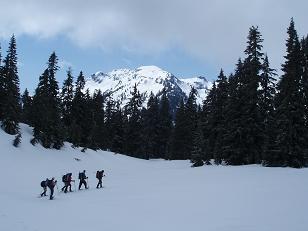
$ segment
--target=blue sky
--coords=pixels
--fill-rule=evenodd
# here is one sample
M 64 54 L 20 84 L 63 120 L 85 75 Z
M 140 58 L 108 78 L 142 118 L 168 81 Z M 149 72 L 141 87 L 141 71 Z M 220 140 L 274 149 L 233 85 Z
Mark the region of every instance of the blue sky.
M 121 0 L 90 0 L 86 1 L 78 0 L 1 0 L 0 27 L 0 39 L 3 57 L 7 49 L 7 42 L 12 34 L 16 34 L 19 59 L 19 72 L 22 92 L 26 86 L 31 92 L 35 89 L 39 76 L 46 67 L 46 63 L 51 52 L 55 51 L 59 57 L 61 69 L 57 75 L 59 83 L 63 82 L 68 67 L 72 66 L 75 76 L 82 69 L 87 76 L 98 71 L 106 72 L 119 68 L 136 68 L 143 65 L 155 65 L 180 77 L 204 76 L 211 80 L 216 78 L 221 67 L 228 74 L 232 72 L 239 57 L 244 57 L 243 52 L 246 46 L 246 39 L 249 27 L 258 25 L 264 40 L 264 50 L 268 55 L 272 67 L 279 70 L 284 61 L 286 32 L 291 17 L 293 17 L 300 37 L 308 34 L 308 0 L 234 0 Z
M 121 49 L 113 49 L 109 51 L 92 47 L 81 47 L 73 43 L 68 39 L 62 36 L 58 36 L 51 38 L 38 39 L 32 36 L 23 35 L 17 37 L 17 47 L 19 68 L 18 68 L 22 92 L 26 88 L 33 92 L 38 82 L 39 77 L 43 72 L 50 54 L 55 51 L 58 56 L 60 69 L 57 75 L 57 79 L 61 85 L 66 76 L 66 72 L 69 67 L 72 67 L 75 77 L 82 70 L 87 77 L 98 71 L 108 72 L 114 69 L 121 68 L 136 68 L 145 65 L 156 65 L 163 69 L 170 71 L 175 75 L 183 78 L 197 76 L 208 76 L 217 75 L 215 68 L 206 65 L 206 63 L 188 54 L 180 48 L 173 47 L 158 54 L 150 54 L 134 53 Z M 8 39 L 1 39 L 2 56 L 5 56 L 8 44 Z

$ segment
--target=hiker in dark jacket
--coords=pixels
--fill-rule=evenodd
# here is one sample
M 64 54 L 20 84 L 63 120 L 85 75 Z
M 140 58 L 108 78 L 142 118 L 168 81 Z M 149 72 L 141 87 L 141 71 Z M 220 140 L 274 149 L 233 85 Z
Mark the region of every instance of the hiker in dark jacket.
M 101 171 L 97 171 L 96 176 L 97 180 L 98 178 L 98 183 L 96 187 L 97 188 L 99 188 L 99 185 L 101 189 L 103 187 L 102 184 L 102 179 L 105 175 L 104 174 L 104 170 Z
M 62 180 L 64 184 L 64 185 L 61 190 L 62 191 L 64 191 L 64 194 L 65 192 L 66 194 L 69 187 L 69 191 L 72 192 L 71 187 L 71 182 L 75 182 L 76 181 L 72 180 L 72 173 L 68 173 L 65 175 L 63 175 Z
M 83 183 L 85 185 L 85 189 L 88 189 L 86 179 L 88 179 L 88 177 L 86 177 L 85 171 L 86 173 L 85 169 L 83 172 L 79 173 L 79 180 L 80 180 L 79 185 L 79 189 L 80 191 L 81 187 Z
M 68 173 L 67 175 L 66 182 L 66 186 L 64 191 L 66 194 L 69 186 L 69 191 L 72 192 L 71 186 L 71 182 L 75 182 L 75 180 L 72 180 L 72 173 Z
M 41 182 L 41 187 L 43 188 L 43 192 L 41 193 L 41 197 L 46 196 L 48 196 L 46 194 L 47 190 L 47 186 L 48 178 L 46 180 Z
M 62 176 L 62 181 L 64 185 L 61 189 L 61 191 L 64 191 L 67 185 L 67 178 L 68 174 L 66 174 Z
M 53 197 L 54 191 L 54 187 L 55 187 L 57 182 L 54 178 L 54 176 L 52 179 L 47 181 L 47 185 L 50 190 L 50 200 L 52 200 L 55 198 Z

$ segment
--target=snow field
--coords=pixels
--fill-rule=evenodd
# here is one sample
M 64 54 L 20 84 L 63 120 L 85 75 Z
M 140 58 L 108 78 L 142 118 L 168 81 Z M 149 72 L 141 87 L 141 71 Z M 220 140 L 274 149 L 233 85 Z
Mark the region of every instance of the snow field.
M 227 166 L 206 166 L 199 168 L 190 168 L 189 161 L 140 160 L 121 155 L 108 152 L 87 150 L 84 154 L 78 149 L 73 149 L 67 142 L 61 151 L 43 149 L 40 145 L 33 147 L 29 142 L 31 135 L 31 129 L 25 125 L 21 125 L 23 136 L 21 145 L 18 149 L 10 145 L 15 136 L 9 136 L 0 129 L 0 174 L 2 178 L 0 190 L 0 231 L 42 231 L 67 230 L 82 231 L 89 230 L 94 231 L 98 230 L 119 231 L 123 230 L 142 231 L 172 230 L 245 231 L 308 231 L 308 204 L 307 200 L 308 190 L 308 169 L 272 168 L 264 168 L 256 165 L 235 167 Z M 66 194 L 55 192 L 55 200 L 51 201 L 46 197 L 42 198 L 37 197 L 41 190 L 40 182 L 47 177 L 57 177 L 59 191 L 62 187 L 61 176 L 68 172 L 72 172 L 74 180 L 84 168 L 89 179 L 90 189 Z M 105 169 L 106 176 L 103 180 L 104 188 L 96 189 L 97 180 L 95 176 L 96 170 Z M 78 157 L 81 161 L 73 159 Z

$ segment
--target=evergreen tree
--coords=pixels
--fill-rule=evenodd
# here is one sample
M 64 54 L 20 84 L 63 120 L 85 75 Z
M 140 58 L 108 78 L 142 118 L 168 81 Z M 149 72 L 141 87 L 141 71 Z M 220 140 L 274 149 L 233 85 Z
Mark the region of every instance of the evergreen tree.
M 213 151 L 213 156 L 216 164 L 220 164 L 222 162 L 223 156 L 222 143 L 223 137 L 226 131 L 226 121 L 225 114 L 227 105 L 228 97 L 228 82 L 227 78 L 224 74 L 223 70 L 222 69 L 218 77 L 217 84 L 215 112 L 216 122 L 216 127 L 215 131 L 216 135 L 215 143 Z
M 167 92 L 165 88 L 164 87 L 162 94 L 159 107 L 159 111 L 158 132 L 158 158 L 163 158 L 168 159 L 169 154 L 170 150 L 170 142 L 173 126 L 172 121 L 172 117 L 171 113 L 169 100 L 167 96 Z
M 202 158 L 203 160 L 204 146 L 204 140 L 201 123 L 199 121 L 197 128 L 198 129 L 195 129 L 193 136 L 193 145 L 192 149 L 191 156 L 192 167 L 196 167 L 203 166 L 204 164 Z
M 58 69 L 59 71 L 58 63 L 58 59 L 55 53 L 56 52 L 53 52 L 50 57 L 48 61 L 48 70 L 49 74 L 48 78 L 49 82 L 49 107 L 50 109 L 49 114 L 50 130 L 51 138 L 53 143 L 52 147 L 56 149 L 60 149 L 63 145 L 64 138 L 63 134 L 64 132 L 61 119 L 61 101 L 59 95 L 59 88 L 58 83 L 55 76 L 57 71 Z
M 2 126 L 5 132 L 12 135 L 16 135 L 19 131 L 19 124 L 21 117 L 20 91 L 19 88 L 19 80 L 17 68 L 17 61 L 16 42 L 14 34 L 10 39 L 9 47 L 6 58 L 4 60 L 4 65 L 1 72 L 2 77 L 1 83 L 3 80 L 1 106 L 3 115 L 2 116 Z
M 262 119 L 259 106 L 260 93 L 259 89 L 261 84 L 261 75 L 263 67 L 262 62 L 264 54 L 262 52 L 262 44 L 263 40 L 257 27 L 251 27 L 249 31 L 247 47 L 245 51 L 246 57 L 244 61 L 239 60 L 235 75 L 230 77 L 228 87 L 229 87 L 227 105 L 224 106 L 225 109 L 223 123 L 225 130 L 221 133 L 223 142 L 216 146 L 219 148 L 219 153 L 223 153 L 223 158 L 227 164 L 235 165 L 261 163 L 261 159 L 263 135 Z
M 193 140 L 193 135 L 197 127 L 198 117 L 198 106 L 196 100 L 197 92 L 195 88 L 192 88 L 189 94 L 187 101 L 185 105 L 186 133 L 187 134 L 186 141 L 186 155 L 185 159 L 189 159 L 192 150 Z
M 147 108 L 144 114 L 142 128 L 143 126 L 143 143 L 144 149 L 143 151 L 145 155 L 146 159 L 155 158 L 156 158 L 160 157 L 159 150 L 159 145 L 158 141 L 159 137 L 159 104 L 158 99 L 151 91 L 150 97 L 147 104 Z
M 72 107 L 72 103 L 74 96 L 74 89 L 72 71 L 70 67 L 67 72 L 67 77 L 63 83 L 61 94 L 61 112 L 63 124 L 65 126 L 66 138 L 69 141 L 71 141 L 70 137 L 68 137 L 69 135 L 69 128 L 71 127 L 72 117 L 71 119 Z
M 222 161 L 222 152 L 223 154 L 222 145 L 222 138 L 225 133 L 226 120 L 225 119 L 225 113 L 228 96 L 227 90 L 228 84 L 227 79 L 222 69 L 218 77 L 217 86 L 215 82 L 204 103 L 203 109 L 205 111 L 201 114 L 205 115 L 206 121 L 203 125 L 206 131 L 207 136 L 206 137 L 207 154 L 205 159 L 207 162 L 210 158 L 214 158 L 216 164 L 220 164 Z
M 32 107 L 33 101 L 31 96 L 30 96 L 28 91 L 27 88 L 26 88 L 22 96 L 22 117 L 21 122 L 22 122 L 31 126 L 33 125 L 32 118 Z
M 212 87 L 210 91 L 208 93 L 206 98 L 203 102 L 203 107 L 201 115 L 202 128 L 204 136 L 205 141 L 205 152 L 202 158 L 208 164 L 210 160 L 214 158 L 214 148 L 215 146 L 216 132 L 214 131 L 216 123 L 215 107 L 217 99 L 217 91 L 216 82 L 214 82 Z
M 243 110 L 242 119 L 244 123 L 244 130 L 246 138 L 245 140 L 245 146 L 246 152 L 245 163 L 248 164 L 261 163 L 262 141 L 263 138 L 262 133 L 262 128 L 260 111 L 259 106 L 259 92 L 258 90 L 260 85 L 262 68 L 262 62 L 264 55 L 262 52 L 262 44 L 263 40 L 259 31 L 257 27 L 251 27 L 249 32 L 247 44 L 248 44 L 245 53 L 247 56 L 245 60 L 244 64 L 243 93 L 243 97 L 245 97 L 245 104 L 243 104 Z
M 246 99 L 243 96 L 243 85 L 242 81 L 244 73 L 244 64 L 239 59 L 235 73 L 229 77 L 228 90 L 228 97 L 225 114 L 226 126 L 226 131 L 222 138 L 222 157 L 226 164 L 235 165 L 240 165 L 245 164 L 245 157 L 247 154 L 244 144 L 246 139 L 244 131 L 245 127 L 244 121 L 242 120 L 243 110 L 243 105 Z
M 260 109 L 262 118 L 262 122 L 267 123 L 269 119 L 268 117 L 270 117 L 273 112 L 274 108 L 274 99 L 276 91 L 275 81 L 276 81 L 274 77 L 276 76 L 275 70 L 270 68 L 268 58 L 266 55 L 262 66 L 262 71 L 260 83 L 261 89 L 260 88 L 259 99 Z
M 172 136 L 172 147 L 170 157 L 170 159 L 186 159 L 187 157 L 187 152 L 188 148 L 186 147 L 187 143 L 186 144 L 187 132 L 187 121 L 185 113 L 185 105 L 183 101 L 184 100 L 182 100 L 176 112 L 175 119 L 175 123 L 174 130 Z
M 95 109 L 94 103 L 95 105 L 94 99 L 91 97 L 89 89 L 86 89 L 85 96 L 84 114 L 85 116 L 81 125 L 82 129 L 83 140 L 84 144 L 81 146 L 88 148 L 97 149 L 96 145 L 94 143 L 94 131 L 96 126 L 95 115 Z M 101 102 L 100 95 L 98 98 L 99 103 L 96 105 L 100 108 L 103 107 L 103 102 L 100 106 L 99 104 Z M 101 118 L 104 118 L 103 111 L 102 113 L 103 117 Z
M 95 149 L 103 149 L 105 143 L 105 135 L 104 130 L 105 132 L 104 121 L 104 98 L 100 89 L 94 93 L 93 100 L 93 106 L 92 110 L 93 116 L 93 134 L 92 132 L 93 139 L 92 148 Z
M 191 154 L 193 147 L 193 135 L 197 126 L 198 116 L 197 109 L 196 96 L 197 92 L 196 89 L 192 88 L 186 103 L 182 102 L 176 113 L 175 125 L 172 140 L 172 150 L 171 159 L 191 159 Z
M 262 159 L 263 161 L 268 150 L 274 141 L 274 133 L 273 129 L 274 117 L 274 108 L 275 110 L 274 102 L 275 92 L 276 94 L 275 78 L 276 74 L 274 69 L 271 69 L 269 63 L 268 58 L 266 55 L 262 66 L 262 70 L 260 86 L 261 86 L 259 97 L 259 103 L 262 127 L 263 136 L 262 145 Z
M 54 51 L 49 58 L 48 62 L 48 66 L 40 78 L 39 83 L 33 98 L 33 115 L 35 115 L 33 120 L 34 132 L 34 139 L 32 140 L 32 144 L 39 142 L 46 148 L 51 148 L 60 149 L 63 145 L 64 138 L 63 135 L 63 129 L 61 121 L 60 108 L 59 88 L 55 76 L 56 72 L 58 69 L 57 63 L 58 59 Z
M 86 101 L 85 95 L 83 92 L 85 84 L 84 74 L 81 71 L 77 79 L 75 86 L 76 87 L 74 97 L 72 103 L 72 110 L 71 114 L 72 120 L 70 130 L 70 135 L 72 142 L 74 146 L 81 146 L 85 147 L 87 143 L 87 138 L 85 133 L 83 132 L 90 129 L 86 127 L 86 120 L 88 116 L 87 114 Z
M 306 37 L 304 37 L 301 41 L 301 47 L 302 53 L 301 51 L 303 62 L 303 75 L 301 83 L 302 85 L 304 97 L 303 99 L 305 107 L 305 118 L 306 127 L 308 127 L 308 36 Z
M 33 97 L 33 105 L 31 108 L 31 115 L 33 116 L 31 120 L 33 121 L 33 132 L 34 138 L 30 141 L 33 145 L 39 142 L 46 148 L 50 148 L 52 144 L 48 137 L 48 133 L 47 135 L 46 132 L 48 129 L 48 120 L 47 113 L 49 110 L 49 89 L 48 84 L 49 86 L 48 75 L 48 70 L 47 68 L 41 76 L 40 76 L 38 85 L 35 91 L 35 93 Z
M 141 96 L 137 88 L 136 83 L 135 85 L 132 93 L 132 97 L 126 106 L 126 115 L 128 119 L 126 129 L 126 133 L 125 150 L 127 154 L 132 156 L 135 157 L 145 158 L 145 156 L 141 155 L 141 149 L 141 132 L 140 134 L 141 126 L 141 113 L 142 103 Z
M 307 129 L 305 126 L 305 110 L 303 101 L 304 97 L 303 88 L 301 82 L 302 74 L 303 76 L 302 60 L 300 44 L 293 19 L 292 18 L 288 31 L 288 38 L 286 43 L 287 51 L 285 58 L 286 60 L 282 67 L 283 74 L 278 84 L 278 93 L 276 99 L 275 127 L 275 133 L 276 135 L 275 142 L 269 151 L 266 158 L 265 165 L 270 166 L 287 166 L 299 168 L 305 166 L 305 155 L 307 152 Z
M 112 98 L 113 97 L 108 97 L 106 101 L 105 116 L 105 129 L 106 133 L 105 148 L 110 149 L 114 140 L 115 132 L 114 126 L 116 122 L 115 120 L 114 122 L 114 116 L 116 108 L 115 109 L 116 103 Z
M 13 141 L 13 146 L 18 147 L 19 147 L 20 143 L 21 143 L 21 139 L 22 137 L 20 133 L 18 133 L 15 137 L 15 139 Z
M 301 85 L 303 89 L 303 98 L 305 110 L 305 127 L 308 128 L 308 36 L 307 36 L 303 38 L 301 42 L 301 46 L 302 52 L 301 51 L 302 56 L 303 74 L 302 78 Z M 305 154 L 305 158 L 306 162 L 305 165 L 308 166 L 308 152 L 306 152 Z
M 111 121 L 113 121 L 112 125 L 113 131 L 113 139 L 111 145 L 111 151 L 118 153 L 123 153 L 124 149 L 124 117 L 119 103 L 118 103 L 112 115 L 112 117 Z

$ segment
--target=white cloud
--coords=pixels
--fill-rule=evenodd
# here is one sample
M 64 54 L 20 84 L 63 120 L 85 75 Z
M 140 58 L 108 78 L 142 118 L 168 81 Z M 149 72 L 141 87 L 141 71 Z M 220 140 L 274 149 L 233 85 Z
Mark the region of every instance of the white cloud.
M 283 0 L 279 1 L 273 0 L 178 0 L 96 0 L 89 1 L 63 0 L 45 1 L 41 0 L 1 0 L 0 27 L 0 36 L 6 37 L 14 33 L 18 35 L 25 34 L 47 38 L 60 35 L 67 36 L 75 43 L 85 47 L 94 46 L 111 50 L 116 46 L 131 52 L 144 53 L 160 52 L 171 47 L 178 46 L 193 55 L 213 66 L 230 67 L 244 51 L 248 28 L 252 25 L 259 25 L 265 41 L 264 45 L 275 67 L 279 69 L 285 49 L 284 45 L 286 37 L 286 29 L 292 16 L 294 18 L 300 34 L 308 32 L 308 17 L 306 12 L 308 2 L 304 0 Z
M 65 70 L 69 68 L 73 68 L 74 66 L 72 63 L 66 60 L 62 59 L 61 58 L 58 62 L 58 67 L 59 65 L 60 69 L 65 69 Z

